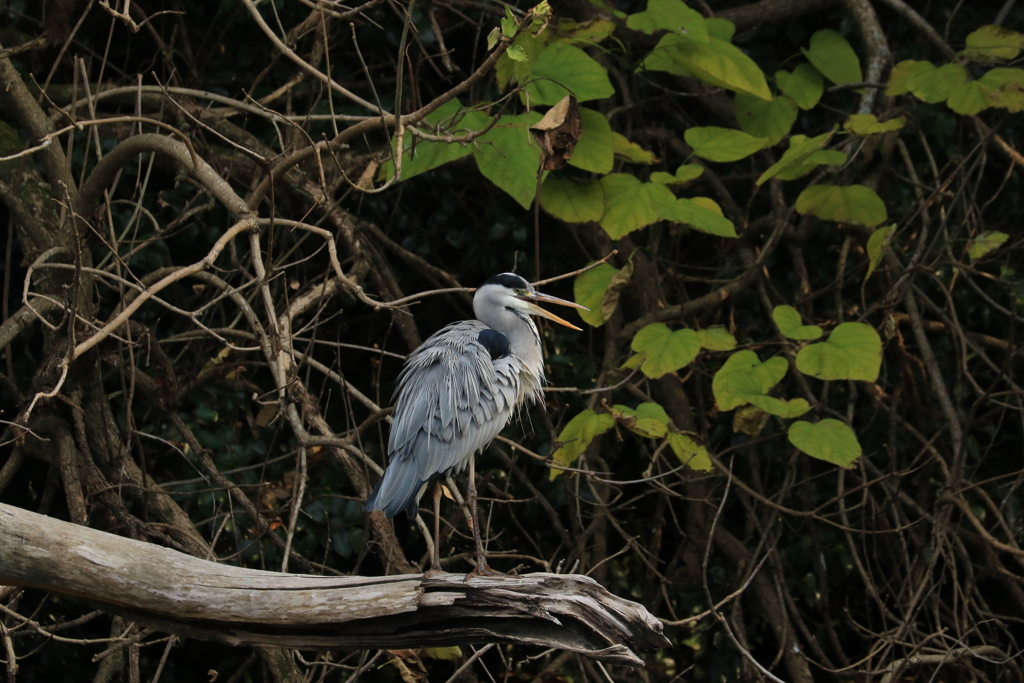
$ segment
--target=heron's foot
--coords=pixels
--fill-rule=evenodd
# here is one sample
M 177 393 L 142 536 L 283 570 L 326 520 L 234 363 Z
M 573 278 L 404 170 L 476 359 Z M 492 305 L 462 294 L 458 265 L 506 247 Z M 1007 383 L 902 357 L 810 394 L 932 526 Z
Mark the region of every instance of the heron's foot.
M 430 566 L 428 570 L 424 572 L 424 577 L 427 578 L 441 574 L 448 573 L 443 570 L 439 557 L 435 555 L 431 559 Z
M 476 565 L 465 577 L 465 581 L 467 581 L 478 576 L 505 576 L 507 575 L 491 568 L 483 557 L 478 557 Z

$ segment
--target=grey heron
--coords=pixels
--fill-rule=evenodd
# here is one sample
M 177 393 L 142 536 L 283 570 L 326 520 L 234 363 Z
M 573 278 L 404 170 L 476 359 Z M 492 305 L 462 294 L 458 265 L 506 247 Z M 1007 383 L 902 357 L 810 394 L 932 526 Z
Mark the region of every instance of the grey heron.
M 474 454 L 487 446 L 527 401 L 536 402 L 542 395 L 544 373 L 541 337 L 531 315 L 540 316 L 576 330 L 581 329 L 536 304 L 544 302 L 587 310 L 584 306 L 539 292 L 520 275 L 505 272 L 486 281 L 474 294 L 473 307 L 477 319 L 453 322 L 427 339 L 409 356 L 399 376 L 388 446 L 389 465 L 365 504 L 365 511 L 382 510 L 387 518 L 404 511 L 410 519 L 416 517 L 419 500 L 430 483 L 469 467 L 468 502 L 476 547 L 477 572 L 487 571 L 476 513 Z M 431 569 L 440 570 L 438 545 L 440 488 L 434 494 L 434 547 Z

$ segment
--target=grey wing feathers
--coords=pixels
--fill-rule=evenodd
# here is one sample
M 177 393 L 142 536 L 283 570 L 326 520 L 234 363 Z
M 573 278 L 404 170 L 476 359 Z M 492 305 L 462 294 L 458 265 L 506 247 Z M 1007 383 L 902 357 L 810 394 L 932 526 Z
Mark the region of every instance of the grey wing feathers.
M 474 453 L 488 444 L 508 422 L 521 395 L 519 371 L 510 357 L 492 361 L 489 351 L 478 340 L 480 331 L 488 328 L 479 321 L 462 321 L 448 326 L 424 342 L 408 360 L 399 378 L 389 442 L 390 465 L 367 501 L 366 510 L 382 509 L 389 518 L 404 510 L 410 518 L 415 516 L 419 499 L 430 480 L 464 468 Z

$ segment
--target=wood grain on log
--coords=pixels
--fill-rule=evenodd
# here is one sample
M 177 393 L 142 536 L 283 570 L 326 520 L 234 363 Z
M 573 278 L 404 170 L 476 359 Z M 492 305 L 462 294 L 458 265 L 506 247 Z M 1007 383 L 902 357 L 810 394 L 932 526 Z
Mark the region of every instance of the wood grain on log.
M 0 504 L 0 584 L 29 586 L 82 598 L 150 627 L 193 638 L 231 643 L 299 648 L 400 648 L 504 642 L 559 648 L 633 665 L 644 664 L 632 650 L 648 650 L 667 646 L 661 623 L 639 604 L 616 597 L 587 576 L 538 573 L 521 576 L 475 577 L 467 580 L 463 574 L 405 575 L 382 577 L 335 577 L 267 572 L 201 560 L 170 549 L 117 536 Z

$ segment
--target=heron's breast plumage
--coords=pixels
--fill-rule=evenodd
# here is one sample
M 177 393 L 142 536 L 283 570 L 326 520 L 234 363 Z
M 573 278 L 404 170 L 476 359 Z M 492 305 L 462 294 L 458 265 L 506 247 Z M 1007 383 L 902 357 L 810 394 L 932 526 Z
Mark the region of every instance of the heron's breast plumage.
M 426 340 L 409 358 L 400 374 L 388 447 L 391 463 L 367 505 L 385 510 L 389 517 L 404 509 L 413 511 L 425 483 L 436 477 L 461 471 L 476 452 L 484 448 L 500 433 L 523 402 L 539 397 L 543 373 L 539 342 L 535 354 L 532 348 L 517 348 L 516 340 L 508 338 L 479 321 L 462 321 L 451 324 Z M 493 335 L 505 337 L 504 343 Z

